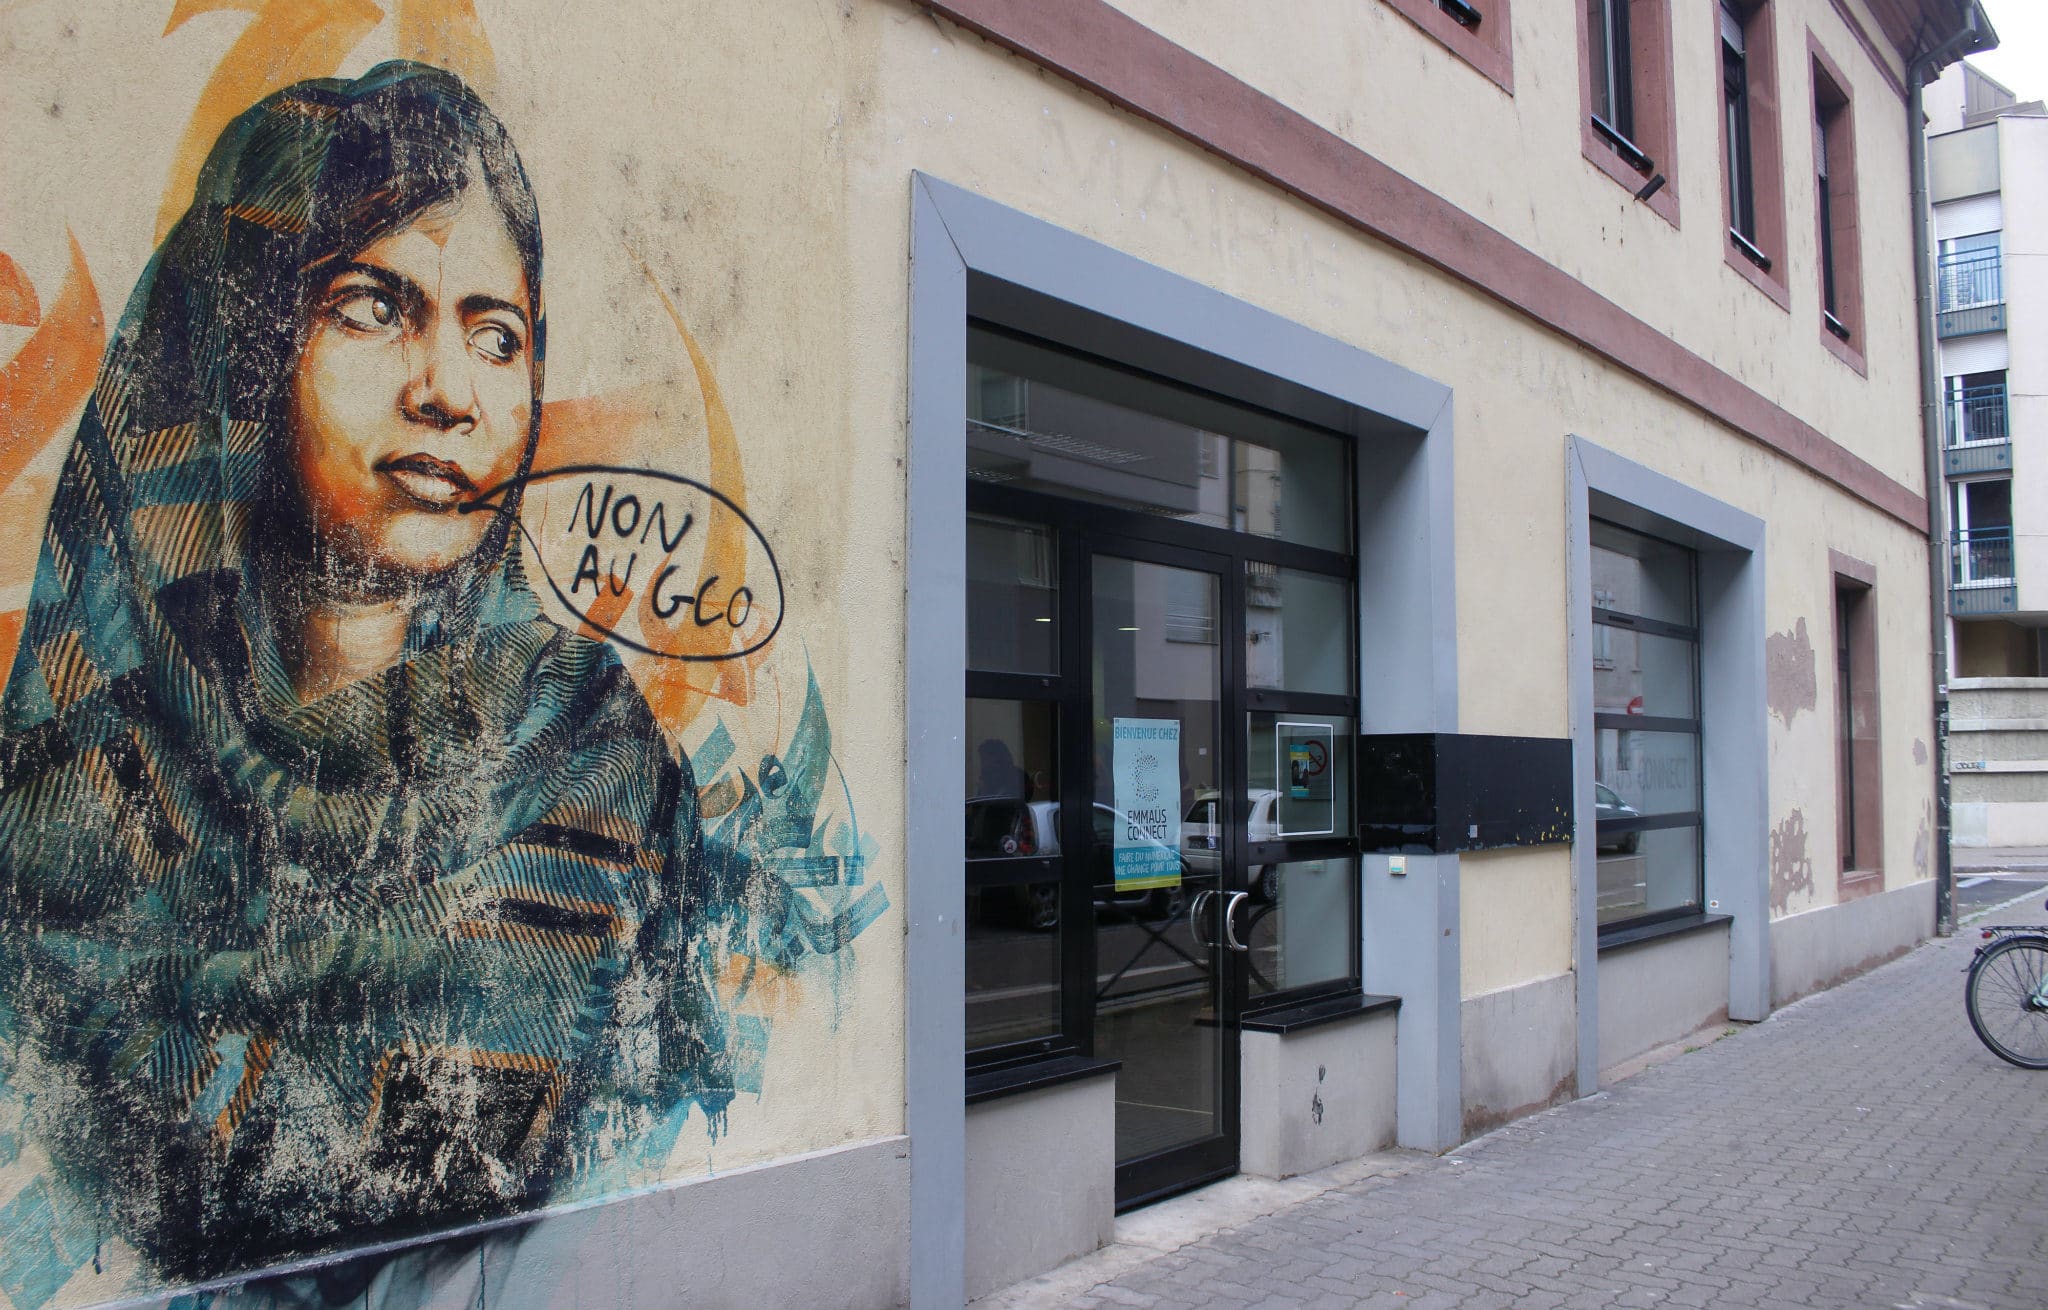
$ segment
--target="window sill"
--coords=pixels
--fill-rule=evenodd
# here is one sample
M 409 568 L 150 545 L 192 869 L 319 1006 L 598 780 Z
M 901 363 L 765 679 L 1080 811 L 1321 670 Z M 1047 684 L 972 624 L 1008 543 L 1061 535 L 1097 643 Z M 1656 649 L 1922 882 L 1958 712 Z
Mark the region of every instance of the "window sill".
M 1400 997 L 1361 993 L 1349 993 L 1340 996 L 1320 998 L 1263 1011 L 1244 1017 L 1239 1025 L 1243 1031 L 1269 1033 L 1285 1036 L 1347 1019 L 1398 1010 Z
M 1388 5 L 1452 53 L 1469 64 L 1510 96 L 1514 93 L 1512 54 L 1496 47 L 1494 33 L 1504 34 L 1511 29 L 1507 3 L 1497 4 L 1477 28 L 1463 25 L 1430 0 L 1384 0 Z
M 1623 927 L 1600 935 L 1597 948 L 1600 952 L 1650 943 L 1731 924 L 1733 917 L 1725 914 L 1694 913 L 1655 922 Z
M 967 1075 L 965 1102 L 969 1106 L 1081 1080 L 1115 1074 L 1121 1067 L 1121 1061 L 1069 1055 Z
M 1854 338 L 1838 336 L 1830 327 L 1824 317 L 1820 336 L 1821 342 L 1828 351 L 1860 376 L 1868 377 L 1866 359 L 1863 353 L 1854 342 Z
M 1630 194 L 1631 199 L 1647 184 L 1659 167 L 1667 174 L 1667 182 L 1648 198 L 1639 202 L 1676 228 L 1679 224 L 1679 209 L 1676 188 L 1667 162 L 1647 172 L 1634 167 L 1615 146 L 1605 139 L 1587 117 L 1581 124 L 1583 157 Z
M 1790 312 L 1789 290 L 1784 282 L 1774 273 L 1759 266 L 1740 245 L 1735 234 L 1730 230 L 1724 236 L 1724 261 L 1783 310 Z

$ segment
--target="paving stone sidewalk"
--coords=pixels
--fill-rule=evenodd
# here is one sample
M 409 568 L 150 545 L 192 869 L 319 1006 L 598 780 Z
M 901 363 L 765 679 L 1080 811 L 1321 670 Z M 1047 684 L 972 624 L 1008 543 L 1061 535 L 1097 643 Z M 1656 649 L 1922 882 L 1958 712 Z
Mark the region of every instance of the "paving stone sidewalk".
M 1526 1119 L 1401 1176 L 1369 1178 L 1174 1249 L 1096 1285 L 1045 1302 L 1078 1306 L 1259 1307 L 1704 1306 L 2026 1308 L 2048 1307 L 2048 1076 L 2000 1063 L 1973 1036 L 1963 1009 L 1963 973 L 1978 935 L 1970 929 L 1569 1106 Z M 2048 922 L 2038 903 L 1994 912 L 1986 922 Z

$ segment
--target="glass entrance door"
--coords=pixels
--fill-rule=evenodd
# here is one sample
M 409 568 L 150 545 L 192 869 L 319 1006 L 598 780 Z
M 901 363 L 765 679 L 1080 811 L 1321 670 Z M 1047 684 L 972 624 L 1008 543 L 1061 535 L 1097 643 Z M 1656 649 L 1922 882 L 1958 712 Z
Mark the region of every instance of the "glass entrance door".
M 1090 814 L 1086 839 L 1094 881 L 1094 1026 L 1096 1055 L 1122 1062 L 1116 1084 L 1117 1197 L 1123 1207 L 1236 1171 L 1238 1142 L 1237 1009 L 1243 953 L 1229 939 L 1242 880 L 1226 867 L 1226 843 L 1193 832 L 1190 812 L 1211 813 L 1224 787 L 1225 565 L 1195 553 L 1131 546 L 1128 553 L 1098 550 L 1089 558 Z

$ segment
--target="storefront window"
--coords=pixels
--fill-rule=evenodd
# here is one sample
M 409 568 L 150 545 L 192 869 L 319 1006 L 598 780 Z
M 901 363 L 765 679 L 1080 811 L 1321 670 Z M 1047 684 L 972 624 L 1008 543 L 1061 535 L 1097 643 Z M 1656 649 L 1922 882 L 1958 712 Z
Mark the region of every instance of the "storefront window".
M 966 732 L 967 1056 L 970 1068 L 997 1078 L 1044 1057 L 1074 1055 L 1119 1060 L 1118 1158 L 1164 1149 L 1216 1118 L 1234 1048 L 1214 1044 L 1244 1016 L 1356 990 L 1359 984 L 1359 873 L 1352 760 L 1358 723 L 1351 455 L 1344 436 L 1007 331 L 970 326 L 965 434 L 968 479 Z
M 1354 722 L 1349 716 L 1257 711 L 1248 716 L 1249 841 L 1254 845 L 1281 839 L 1352 835 L 1352 797 L 1355 786 L 1351 764 Z
M 1306 572 L 1251 560 L 1246 567 L 1245 674 L 1247 687 L 1349 695 L 1353 676 L 1352 641 L 1352 586 L 1348 578 Z
M 1055 673 L 1058 669 L 1058 585 L 1052 533 L 1044 528 L 985 516 L 970 516 L 968 523 L 968 655 L 970 667 L 1006 672 Z
M 1608 523 L 1594 522 L 1591 529 L 1594 643 L 1595 753 L 1598 922 L 1605 929 L 1699 910 L 1702 902 L 1702 800 L 1695 558 L 1690 550 Z
M 1332 551 L 1348 549 L 1350 496 L 1344 442 L 1337 436 L 1195 390 L 989 329 L 970 327 L 967 438 L 969 480 L 1142 511 L 1164 517 Z
M 1344 981 L 1355 971 L 1351 943 L 1357 934 L 1352 890 L 1357 880 L 1357 860 L 1345 857 L 1280 863 L 1254 867 L 1251 904 L 1238 935 L 1249 945 L 1249 985 L 1252 996 L 1259 997 Z

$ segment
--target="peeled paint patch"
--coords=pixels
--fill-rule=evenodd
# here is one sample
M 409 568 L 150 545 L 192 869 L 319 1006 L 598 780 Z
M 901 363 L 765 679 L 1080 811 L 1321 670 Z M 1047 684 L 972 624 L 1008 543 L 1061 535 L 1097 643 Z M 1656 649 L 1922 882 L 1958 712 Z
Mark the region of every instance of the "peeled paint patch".
M 1767 700 L 1769 711 L 1788 726 L 1800 710 L 1813 710 L 1817 703 L 1817 685 L 1814 650 L 1809 637 L 1806 621 L 1802 616 L 1791 631 L 1771 634 L 1766 643 Z
M 1913 758 L 1916 765 L 1925 765 L 1928 761 L 1928 751 L 1925 741 L 1921 739 L 1915 739 L 1912 748 Z
M 1809 894 L 1813 891 L 1813 867 L 1807 848 L 1808 832 L 1803 810 L 1794 809 L 1771 831 L 1770 854 L 1772 913 L 1779 916 L 1786 912 L 1794 896 Z

